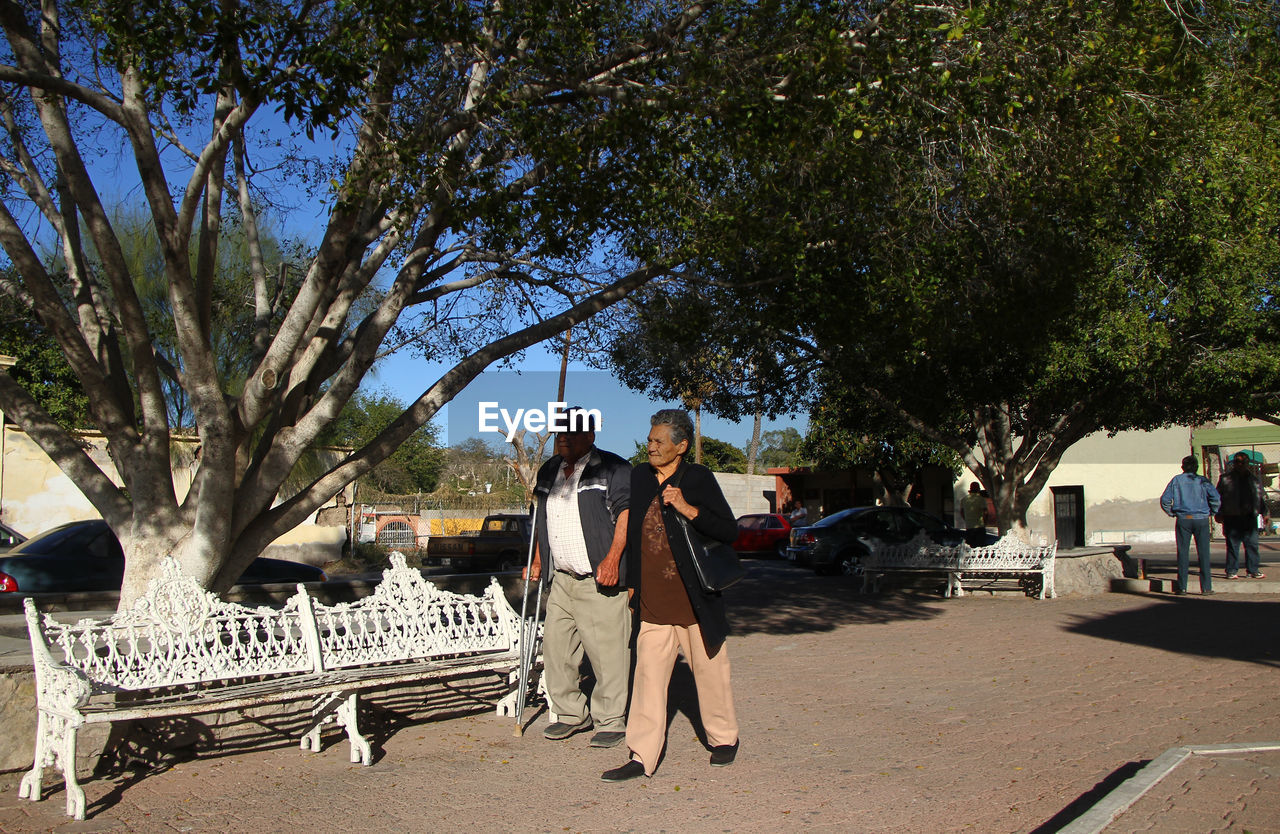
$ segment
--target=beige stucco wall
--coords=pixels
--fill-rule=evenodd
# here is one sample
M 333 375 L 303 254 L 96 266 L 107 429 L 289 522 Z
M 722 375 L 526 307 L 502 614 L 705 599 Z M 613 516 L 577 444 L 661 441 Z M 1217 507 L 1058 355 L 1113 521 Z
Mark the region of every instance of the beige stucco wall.
M 1030 508 L 1027 520 L 1033 536 L 1055 537 L 1052 487 L 1082 486 L 1084 490 L 1086 543 L 1092 545 L 1145 542 L 1172 543 L 1173 525 L 1159 507 L 1159 499 L 1169 480 L 1180 472 L 1180 459 L 1192 452 L 1191 427 L 1177 426 L 1145 432 L 1130 431 L 1111 436 L 1101 433 L 1087 437 L 1069 449 Z M 955 484 L 957 507 L 973 478 L 967 471 Z M 1232 418 L 1215 424 L 1215 428 L 1234 428 L 1257 425 L 1244 418 Z
M 1090 544 L 1111 544 L 1140 541 L 1169 542 L 1173 540 L 1172 525 L 1159 506 L 1160 496 L 1170 479 L 1180 471 L 1180 459 L 1190 452 L 1190 428 L 1173 427 L 1145 432 L 1122 432 L 1110 438 L 1103 432 L 1087 437 L 1069 449 L 1028 512 L 1028 524 L 1052 538 L 1054 534 L 1052 486 L 1084 486 L 1086 542 Z
M 29 537 L 64 522 L 98 518 L 99 514 L 86 498 L 26 433 L 13 426 L 4 426 L 0 442 L 3 446 L 0 467 L 0 520 Z M 320 565 L 340 558 L 346 535 L 345 527 L 317 526 L 314 513 L 307 521 L 283 535 L 267 548 L 263 555 Z M 190 460 L 194 443 L 179 441 L 175 444 L 174 483 L 179 500 L 185 496 L 191 484 Z M 121 482 L 105 449 L 105 441 L 101 435 L 86 433 L 81 438 L 89 448 L 90 455 L 107 476 L 117 483 Z

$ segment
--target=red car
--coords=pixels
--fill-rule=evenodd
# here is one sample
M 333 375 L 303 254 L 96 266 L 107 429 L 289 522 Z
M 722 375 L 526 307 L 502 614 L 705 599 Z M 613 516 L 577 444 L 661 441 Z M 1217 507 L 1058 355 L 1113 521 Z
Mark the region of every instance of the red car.
M 732 546 L 739 554 L 767 555 L 779 558 L 785 558 L 792 526 L 786 516 L 774 513 L 744 515 L 737 519 L 739 533 Z

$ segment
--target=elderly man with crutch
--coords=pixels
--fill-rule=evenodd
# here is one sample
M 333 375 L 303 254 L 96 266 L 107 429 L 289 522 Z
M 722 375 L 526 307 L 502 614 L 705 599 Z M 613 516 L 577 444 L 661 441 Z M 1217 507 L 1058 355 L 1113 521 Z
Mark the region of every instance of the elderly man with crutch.
M 555 454 L 539 471 L 535 488 L 535 551 L 527 578 L 549 582 L 543 631 L 544 678 L 551 707 L 558 720 L 546 726 L 545 738 L 560 741 L 591 728 L 595 730 L 589 744 L 594 747 L 613 747 L 625 738 L 630 666 L 629 645 L 632 619 L 623 578 L 630 489 L 630 465 L 621 456 L 595 448 L 594 415 L 573 407 L 565 412 L 567 430 L 556 433 Z M 595 679 L 589 702 L 583 691 L 581 665 L 585 654 Z

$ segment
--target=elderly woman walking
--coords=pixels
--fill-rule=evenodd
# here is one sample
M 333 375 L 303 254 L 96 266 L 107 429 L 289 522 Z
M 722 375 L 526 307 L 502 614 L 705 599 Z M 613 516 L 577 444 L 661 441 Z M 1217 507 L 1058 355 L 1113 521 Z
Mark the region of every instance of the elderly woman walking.
M 736 520 L 710 469 L 684 461 L 694 429 L 687 412 L 668 408 L 652 416 L 648 444 L 649 462 L 632 470 L 631 513 L 628 529 L 628 587 L 635 591 L 631 602 L 641 613 L 636 643 L 636 661 L 626 739 L 631 752 L 630 762 L 601 774 L 604 781 L 619 782 L 652 775 L 666 740 L 668 689 L 678 652 L 683 654 L 694 675 L 701 718 L 714 767 L 732 764 L 739 747 L 738 728 L 731 689 L 729 656 L 725 646 L 728 624 L 721 594 L 702 590 L 676 513 L 702 538 L 730 542 L 737 536 Z

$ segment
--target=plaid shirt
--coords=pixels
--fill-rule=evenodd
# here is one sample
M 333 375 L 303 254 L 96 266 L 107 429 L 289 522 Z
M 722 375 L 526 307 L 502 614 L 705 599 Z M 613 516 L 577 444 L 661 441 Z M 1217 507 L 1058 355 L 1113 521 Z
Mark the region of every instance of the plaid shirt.
M 580 576 L 593 573 L 582 528 L 577 495 L 580 480 L 588 459 L 585 455 L 575 464 L 572 475 L 566 478 L 563 466 L 559 469 L 546 500 L 547 516 L 547 529 L 553 569 L 566 571 Z

